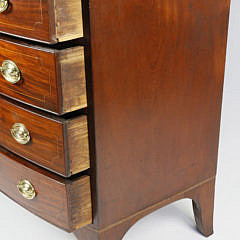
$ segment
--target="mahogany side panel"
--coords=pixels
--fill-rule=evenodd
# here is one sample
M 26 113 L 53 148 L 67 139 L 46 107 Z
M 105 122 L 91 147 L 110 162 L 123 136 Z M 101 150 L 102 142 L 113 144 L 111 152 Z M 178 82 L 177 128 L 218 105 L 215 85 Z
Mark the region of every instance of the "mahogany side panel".
M 36 215 L 65 230 L 71 232 L 80 226 L 85 226 L 91 223 L 92 219 L 90 185 L 90 180 L 89 176 L 83 176 L 71 181 L 65 179 L 40 168 L 18 157 L 2 148 L 0 148 L 0 191 L 1 191 L 19 204 Z M 17 188 L 18 182 L 24 179 L 29 180 L 34 187 L 36 192 L 36 197 L 32 200 L 25 199 L 19 192 Z
M 221 109 L 229 10 L 230 0 L 199 1 L 191 0 L 160 0 L 156 1 L 122 0 L 111 1 L 107 0 L 90 0 L 90 17 L 93 105 L 90 106 L 91 124 L 90 129 L 94 129 L 95 139 L 95 151 L 96 159 L 92 158 L 93 164 L 92 185 L 94 200 L 94 223 L 96 228 L 101 229 L 129 216 L 148 206 L 175 194 L 216 174 L 220 117 Z

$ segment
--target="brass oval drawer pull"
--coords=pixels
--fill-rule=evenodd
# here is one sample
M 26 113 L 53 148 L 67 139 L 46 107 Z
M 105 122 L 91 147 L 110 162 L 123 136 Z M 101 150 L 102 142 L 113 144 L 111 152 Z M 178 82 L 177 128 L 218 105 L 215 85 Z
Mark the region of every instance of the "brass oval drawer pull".
M 25 144 L 29 143 L 31 138 L 30 135 L 29 131 L 28 130 L 25 126 L 25 125 L 20 123 L 16 123 L 12 126 L 11 133 L 13 137 L 17 142 L 21 144 Z
M 14 84 L 20 81 L 21 79 L 21 73 L 18 67 L 13 61 L 9 60 L 4 60 L 0 69 L 2 75 L 5 79 L 7 81 L 13 84 Z
M 9 5 L 8 0 L 0 0 L 0 13 L 4 12 L 6 9 L 7 11 L 7 9 Z
M 36 192 L 33 186 L 28 180 L 24 179 L 22 180 L 18 183 L 17 187 L 21 195 L 25 198 L 29 200 L 31 200 L 35 198 L 36 194 Z

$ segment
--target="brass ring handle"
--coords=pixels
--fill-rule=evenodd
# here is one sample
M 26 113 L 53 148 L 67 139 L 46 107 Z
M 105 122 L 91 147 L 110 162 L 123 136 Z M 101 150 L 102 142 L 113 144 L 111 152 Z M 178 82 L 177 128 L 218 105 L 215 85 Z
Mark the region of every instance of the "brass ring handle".
M 0 13 L 4 12 L 6 9 L 7 11 L 7 9 L 9 5 L 8 0 L 0 0 Z
M 30 135 L 30 134 L 28 130 L 25 126 L 25 125 L 20 123 L 16 123 L 12 126 L 11 130 L 11 134 L 14 139 L 19 143 L 21 144 L 25 144 L 29 143 L 31 138 Z
M 14 84 L 20 81 L 21 79 L 21 73 L 17 65 L 13 61 L 9 60 L 4 60 L 0 69 L 2 75 L 5 79 L 7 81 L 13 84 Z
M 17 187 L 21 195 L 25 198 L 29 200 L 31 200 L 35 198 L 36 196 L 36 192 L 33 185 L 28 181 L 28 180 L 24 179 L 22 180 L 18 183 Z

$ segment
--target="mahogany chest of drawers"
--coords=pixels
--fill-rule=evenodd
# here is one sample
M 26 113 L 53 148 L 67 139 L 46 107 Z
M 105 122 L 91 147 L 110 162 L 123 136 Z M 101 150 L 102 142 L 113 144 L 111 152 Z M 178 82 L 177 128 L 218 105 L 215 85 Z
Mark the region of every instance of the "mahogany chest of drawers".
M 23 207 L 49 222 L 69 232 L 74 232 L 77 238 L 83 240 L 120 240 L 126 232 L 137 220 L 159 208 L 179 199 L 188 198 L 192 199 L 197 228 L 203 235 L 208 236 L 213 233 L 214 194 L 222 97 L 230 0 L 158 0 L 154 1 L 122 0 L 0 0 L 0 190 Z

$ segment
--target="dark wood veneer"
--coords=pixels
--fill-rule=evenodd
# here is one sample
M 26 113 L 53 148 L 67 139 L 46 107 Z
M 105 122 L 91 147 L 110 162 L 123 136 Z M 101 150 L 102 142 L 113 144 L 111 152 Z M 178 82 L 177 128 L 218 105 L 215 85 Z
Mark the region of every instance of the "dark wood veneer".
M 40 65 L 35 62 L 26 60 L 24 56 L 18 56 L 19 52 L 38 57 L 44 64 L 44 73 L 38 70 L 34 73 L 31 84 L 45 84 L 39 92 L 34 87 L 30 89 L 31 99 L 14 93 L 14 86 L 8 90 L 1 90 L 5 83 L 0 79 L 0 91 L 5 95 L 37 107 L 59 114 L 67 113 L 61 117 L 52 115 L 0 96 L 0 145 L 41 166 L 69 178 L 62 183 L 62 179 L 49 172 L 7 153 L 0 154 L 0 177 L 8 180 L 7 170 L 11 176 L 26 173 L 35 181 L 35 177 L 42 178 L 44 185 L 48 179 L 56 182 L 48 184 L 60 189 L 53 207 L 59 206 L 59 201 L 63 201 L 63 212 L 52 222 L 52 217 L 57 211 L 50 212 L 50 218 L 46 211 L 50 206 L 39 204 L 36 213 L 43 208 L 42 217 L 67 230 L 75 230 L 76 237 L 82 240 L 120 240 L 132 224 L 147 214 L 174 201 L 184 198 L 192 198 L 197 228 L 203 235 L 208 236 L 213 233 L 213 219 L 215 180 L 216 173 L 223 84 L 230 0 L 160 0 L 156 1 L 122 0 L 82 0 L 83 8 L 85 38 L 53 45 L 51 49 L 35 47 L 33 42 L 22 44 L 0 40 L 0 44 L 15 51 L 14 55 L 18 65 L 32 70 Z M 83 17 L 78 10 L 69 11 L 79 0 L 56 0 L 52 1 L 42 0 L 43 25 L 36 24 L 33 32 L 10 27 L 5 30 L 10 33 L 54 43 L 77 37 L 73 26 L 76 21 L 67 21 Z M 88 186 L 82 193 L 81 186 L 71 175 L 86 170 L 91 176 L 91 186 L 93 221 L 91 225 L 80 228 L 90 222 Z M 24 146 L 15 142 L 11 136 L 10 129 L 15 122 L 20 122 L 27 126 L 32 138 L 30 143 Z M 46 98 L 44 105 L 34 98 L 46 91 L 46 71 L 52 76 L 51 89 L 52 97 Z M 84 65 L 82 56 L 79 66 L 79 55 L 81 47 L 71 48 L 76 42 L 85 44 L 86 84 L 83 72 Z M 32 21 L 36 22 L 37 0 L 33 0 Z M 83 110 L 71 112 L 86 106 L 85 83 L 87 87 L 88 107 L 84 110 L 87 116 L 82 116 Z M 84 215 L 80 203 L 84 201 L 86 195 L 88 207 Z M 6 192 L 15 188 L 4 181 L 6 187 L 0 185 Z M 26 15 L 22 21 L 30 16 L 30 10 L 26 8 Z M 14 192 L 12 198 L 23 205 Z M 86 185 L 90 184 L 88 178 L 84 177 Z M 49 199 L 55 199 L 51 191 Z M 48 195 L 48 187 L 43 195 Z M 31 210 L 30 204 L 24 206 Z M 91 160 L 91 169 L 89 162 L 89 153 Z M 21 169 L 17 173 L 16 165 Z M 0 15 L 0 28 L 2 15 Z
M 67 180 L 40 168 L 22 159 L 0 147 L 0 190 L 26 209 L 43 218 L 53 224 L 70 232 L 78 228 L 91 223 L 92 219 L 90 184 L 90 177 L 85 175 L 72 180 Z M 17 185 L 19 181 L 24 179 L 30 181 L 37 193 L 36 197 L 32 200 L 27 200 L 18 192 Z
M 92 225 L 87 226 L 79 229 L 74 232 L 77 238 L 81 240 L 104 240 L 108 239 L 115 240 L 121 240 L 132 225 L 133 225 L 140 219 L 158 209 L 178 200 L 188 198 L 193 199 L 194 212 L 198 229 L 203 235 L 208 236 L 213 233 L 213 211 L 215 184 L 215 177 L 211 177 L 213 178 L 208 179 L 182 191 L 161 201 L 142 209 L 142 210 L 115 223 L 105 228 L 99 230 Z
M 87 117 L 83 115 L 69 119 L 65 119 L 58 117 L 52 116 L 48 114 L 44 114 L 40 111 L 33 111 L 32 109 L 19 105 L 15 102 L 9 101 L 2 97 L 0 97 L 0 144 L 11 151 L 29 160 L 63 176 L 70 176 L 84 170 L 88 169 L 90 165 L 89 160 L 88 135 L 88 130 Z M 30 133 L 31 137 L 31 142 L 25 145 L 17 143 L 11 135 L 10 129 L 11 129 L 14 123 L 21 123 L 25 125 Z
M 89 0 L 92 78 L 91 86 L 93 95 L 89 107 L 90 128 L 95 136 L 95 151 L 92 155 L 92 182 L 94 218 L 94 226 L 96 230 L 89 240 L 101 239 L 102 231 L 112 225 L 125 219 L 154 204 L 178 193 L 207 179 L 214 177 L 216 172 L 221 108 L 229 11 L 230 0 L 197 1 L 193 0 L 160 0 L 156 1 L 122 0 L 111 1 L 107 0 Z M 203 204 L 203 213 L 209 217 L 208 221 L 203 221 L 201 229 L 210 229 L 213 208 L 206 209 Z M 112 240 L 120 240 L 119 236 L 112 230 L 110 235 Z M 79 239 L 86 236 L 79 234 Z M 213 186 L 211 192 L 215 191 Z
M 81 0 L 67 0 L 69 1 L 61 0 L 10 0 L 8 9 L 2 13 L 0 13 L 0 31 L 6 33 L 27 38 L 45 42 L 52 43 L 60 42 L 77 38 L 83 37 L 83 28 L 82 9 Z
M 15 62 L 21 71 L 21 81 L 15 85 L 8 82 L 0 75 L 0 93 L 12 98 L 19 100 L 26 103 L 58 114 L 62 114 L 87 107 L 86 87 L 84 53 L 84 47 L 78 46 L 60 50 L 48 48 L 24 42 L 14 39 L 1 36 L 0 39 L 0 66 L 4 60 L 11 60 Z

